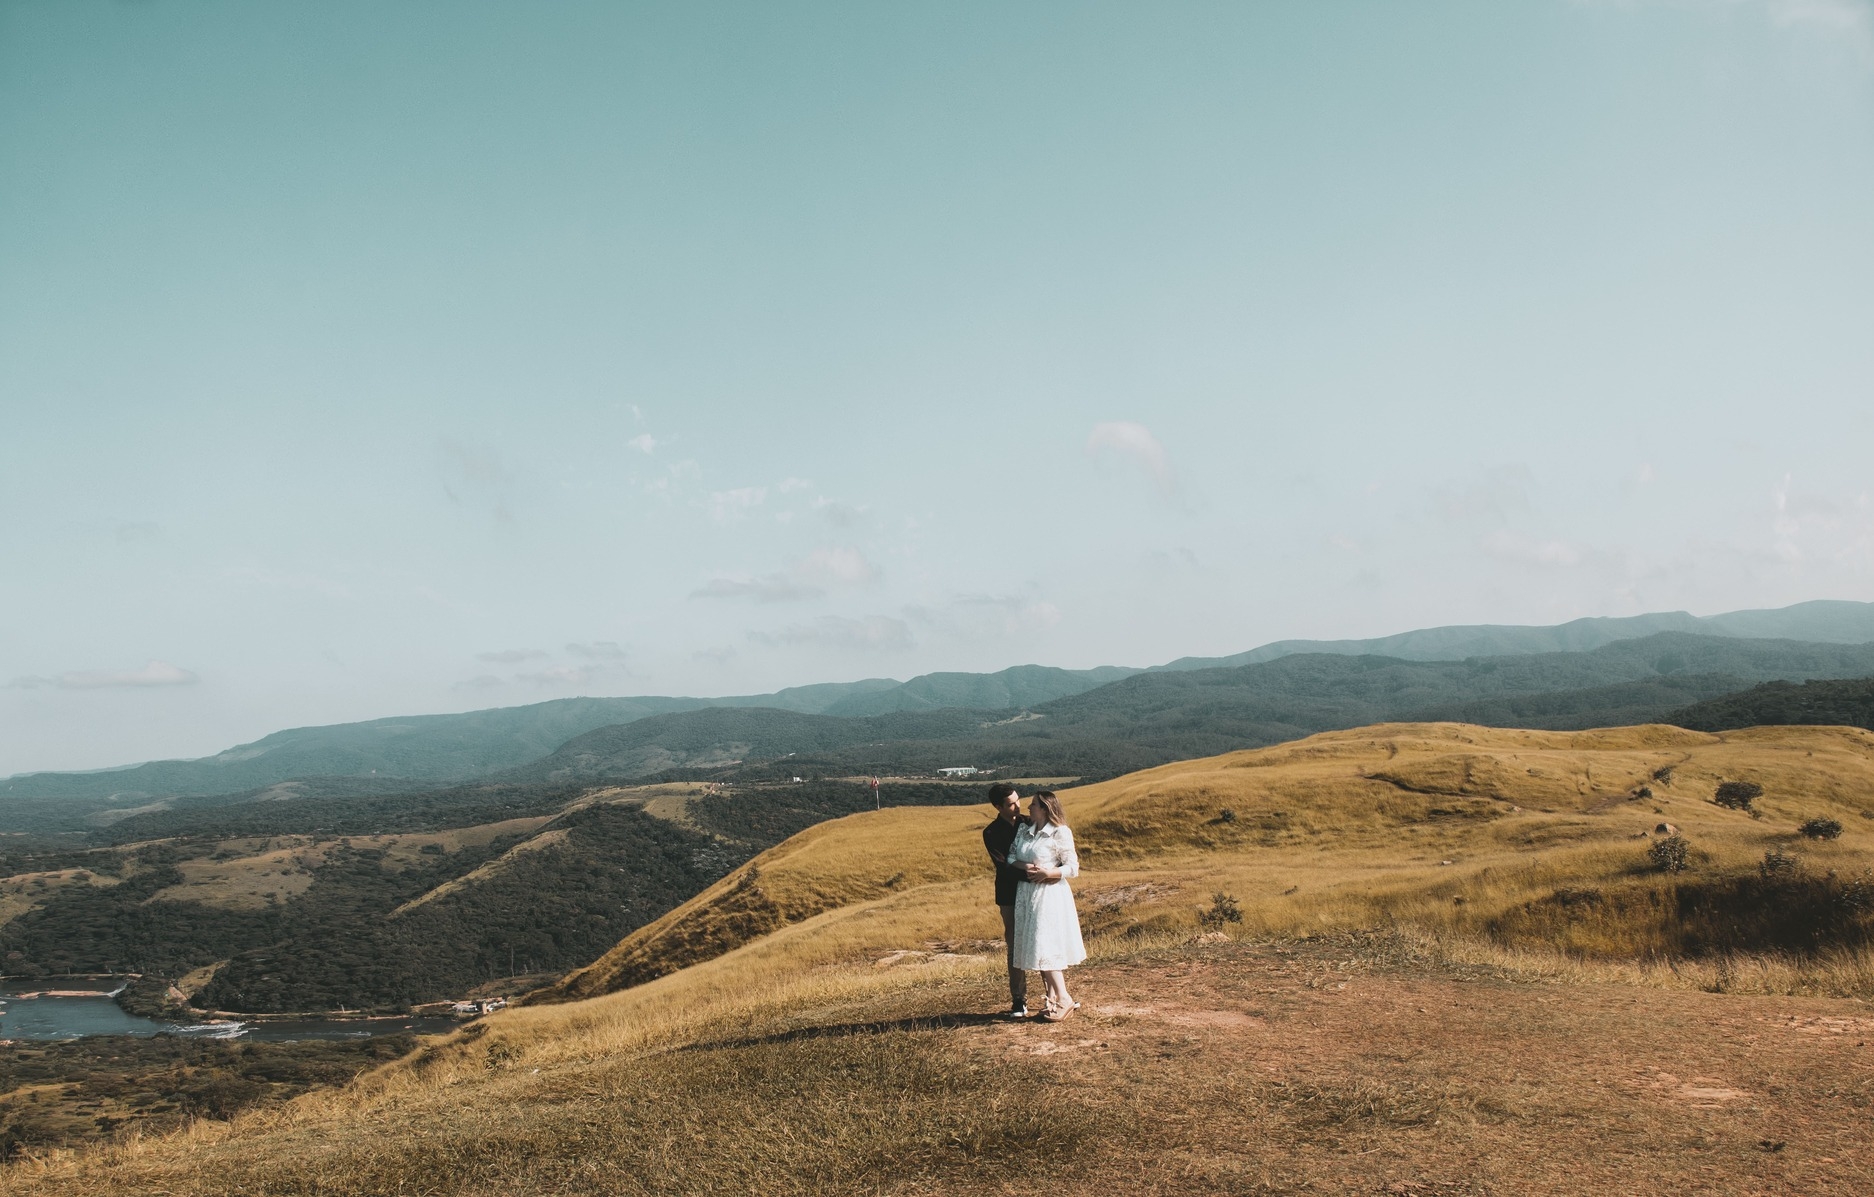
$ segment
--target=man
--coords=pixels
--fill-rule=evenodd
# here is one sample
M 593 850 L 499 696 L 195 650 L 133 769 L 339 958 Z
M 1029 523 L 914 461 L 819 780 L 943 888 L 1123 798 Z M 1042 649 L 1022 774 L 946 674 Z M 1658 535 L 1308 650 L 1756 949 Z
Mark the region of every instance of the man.
M 989 787 L 988 799 L 997 810 L 997 816 L 982 832 L 985 847 L 995 866 L 995 899 L 1002 918 L 1011 1002 L 1009 1017 L 1019 1019 L 1028 1017 L 1025 999 L 1027 972 L 1014 968 L 1014 909 L 1018 884 L 1025 878 L 1025 869 L 1008 864 L 1008 853 L 1023 818 L 1020 806 L 1020 795 L 1012 784 L 998 781 Z

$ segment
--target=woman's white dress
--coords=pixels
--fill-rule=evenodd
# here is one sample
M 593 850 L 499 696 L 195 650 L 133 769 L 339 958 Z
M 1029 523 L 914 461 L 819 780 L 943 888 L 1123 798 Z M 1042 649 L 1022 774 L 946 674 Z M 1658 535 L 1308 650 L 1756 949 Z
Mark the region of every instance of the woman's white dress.
M 1071 829 L 1053 823 L 1039 833 L 1029 824 L 1019 826 L 1007 857 L 1013 865 L 1032 863 L 1061 871 L 1063 880 L 1050 883 L 1020 882 L 1014 908 L 1014 946 L 1012 964 L 1016 969 L 1052 971 L 1074 966 L 1087 958 L 1072 892 L 1065 879 L 1078 876 L 1079 869 Z

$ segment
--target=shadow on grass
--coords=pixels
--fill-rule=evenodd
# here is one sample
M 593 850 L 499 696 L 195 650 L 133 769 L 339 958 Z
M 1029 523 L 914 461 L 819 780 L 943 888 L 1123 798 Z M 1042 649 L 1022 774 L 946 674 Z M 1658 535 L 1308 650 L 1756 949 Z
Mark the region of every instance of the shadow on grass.
M 762 1035 L 707 1039 L 673 1049 L 678 1053 L 801 1042 L 831 1038 L 876 1036 L 897 1033 L 913 1033 L 995 1025 L 1023 1025 L 1002 1014 L 966 1013 L 944 1013 L 880 1020 L 838 1023 L 795 1028 Z M 1039 1023 L 1039 1018 L 1024 1021 Z

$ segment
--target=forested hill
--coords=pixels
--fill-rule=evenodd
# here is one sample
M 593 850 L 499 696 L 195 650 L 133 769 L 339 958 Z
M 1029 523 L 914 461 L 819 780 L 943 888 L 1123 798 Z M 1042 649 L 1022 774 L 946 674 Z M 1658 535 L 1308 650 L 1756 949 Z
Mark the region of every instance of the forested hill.
M 1666 631 L 1757 639 L 1785 639 L 1827 643 L 1874 643 L 1874 603 L 1819 599 L 1779 609 L 1747 610 L 1699 618 L 1683 611 L 1614 618 L 1585 618 L 1554 626 L 1464 625 L 1421 629 L 1373 639 L 1324 641 L 1287 639 L 1225 657 L 1184 657 L 1160 668 L 1178 670 L 1239 666 L 1305 653 L 1386 656 L 1411 660 L 1454 660 L 1477 656 L 1587 651 L 1619 641 L 1637 639 Z
M 765 708 L 798 714 L 859 717 L 951 710 L 1020 711 L 1123 683 L 1143 671 L 1118 667 L 1070 670 L 1025 664 L 989 674 L 931 673 L 903 682 L 887 678 L 801 686 L 769 694 L 711 698 L 675 697 L 578 698 L 459 714 L 414 716 L 282 731 L 208 758 L 154 762 L 122 769 L 81 773 L 36 773 L 0 780 L 0 831 L 68 829 L 180 797 L 240 794 L 288 781 L 333 779 L 321 788 L 366 793 L 461 782 L 505 774 L 541 757 L 581 734 L 650 717 L 719 708 Z M 1874 603 L 1818 601 L 1776 610 L 1739 612 L 1700 618 L 1682 612 L 1574 622 L 1553 627 L 1470 626 L 1425 629 L 1369 641 L 1282 641 L 1227 658 L 1184 658 L 1144 673 L 1175 673 L 1258 664 L 1298 655 L 1378 656 L 1413 661 L 1580 653 L 1671 631 L 1726 638 L 1780 637 L 1814 642 L 1859 643 L 1874 641 Z M 1611 696 L 1608 701 L 1657 714 L 1654 697 Z M 1740 675 L 1746 682 L 1819 675 L 1774 672 Z M 1437 702 L 1464 702 L 1473 697 L 1447 687 L 1434 695 Z M 1717 690 L 1679 693 L 1678 703 L 1717 694 Z M 1294 725 L 1278 710 L 1257 721 Z M 1530 692 L 1548 692 L 1557 688 L 1543 683 Z M 1337 714 L 1328 725 L 1346 725 Z
M 1874 677 L 1840 680 L 1813 680 L 1798 684 L 1782 681 L 1766 683 L 1748 690 L 1696 704 L 1674 713 L 1669 721 L 1685 728 L 1714 732 L 1761 725 L 1843 725 L 1874 729 Z
M 901 682 L 890 679 L 808 685 L 765 695 L 706 698 L 665 697 L 577 698 L 458 714 L 404 717 L 282 731 L 208 758 L 152 762 L 129 768 L 96 772 L 28 774 L 0 781 L 0 831 L 68 829 L 175 798 L 243 794 L 288 781 L 349 778 L 343 786 L 330 781 L 319 788 L 367 794 L 467 781 L 511 770 L 542 757 L 583 732 L 671 712 L 758 707 L 799 712 L 863 715 L 889 711 L 1029 705 L 1084 691 L 1138 671 L 1113 667 L 1079 670 L 1021 665 L 990 674 L 936 673 Z
M 767 771 L 908 772 L 958 765 L 992 767 L 1016 774 L 1101 777 L 1165 762 L 1278 742 L 1322 731 L 1388 721 L 1455 720 L 1489 725 L 1568 729 L 1647 722 L 1765 680 L 1874 675 L 1874 645 L 1835 645 L 1663 633 L 1586 652 L 1504 656 L 1443 663 L 1309 653 L 1231 669 L 1151 672 L 1021 712 L 937 712 L 845 719 L 764 710 L 708 711 L 667 715 L 588 733 L 512 776 L 517 780 L 564 782 L 688 775 L 766 762 Z

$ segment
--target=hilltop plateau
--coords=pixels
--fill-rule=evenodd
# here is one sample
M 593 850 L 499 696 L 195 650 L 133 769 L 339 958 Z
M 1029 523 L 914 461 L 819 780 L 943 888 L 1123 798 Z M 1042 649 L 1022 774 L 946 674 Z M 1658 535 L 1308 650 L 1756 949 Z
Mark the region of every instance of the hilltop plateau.
M 339 1091 L 164 1138 L 10 1167 L 0 1192 L 322 1193 L 1007 1192 L 1045 1174 L 1064 1192 L 1501 1192 L 1661 1191 L 1855 1193 L 1874 1185 L 1870 864 L 1874 865 L 1874 733 L 1846 727 L 1762 728 L 1713 734 L 1657 725 L 1564 733 L 1419 723 L 1370 727 L 1161 767 L 1063 793 L 1085 860 L 1076 890 L 1095 956 L 1074 978 L 1084 1011 L 1058 1026 L 999 1024 L 999 927 L 976 834 L 987 808 L 910 807 L 862 812 L 811 827 L 755 857 L 522 1007 L 495 1015 Z M 1712 801 L 1727 781 L 1762 788 L 1729 808 Z

